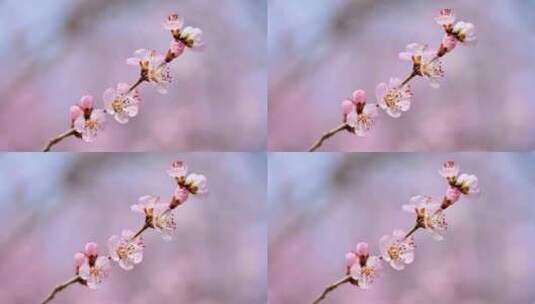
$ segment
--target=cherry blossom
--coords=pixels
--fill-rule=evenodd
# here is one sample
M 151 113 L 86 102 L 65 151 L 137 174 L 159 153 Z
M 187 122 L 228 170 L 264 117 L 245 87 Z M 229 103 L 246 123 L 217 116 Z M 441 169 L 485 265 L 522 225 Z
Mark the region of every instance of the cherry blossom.
M 474 26 L 472 23 L 462 21 L 458 21 L 453 27 L 452 34 L 456 37 L 458 41 L 464 44 L 471 44 L 475 42 L 476 38 Z
M 402 206 L 403 210 L 417 215 L 418 221 L 421 227 L 431 232 L 432 235 L 435 240 L 442 240 L 443 238 L 442 233 L 447 230 L 447 224 L 445 215 L 440 206 L 441 204 L 434 201 L 432 197 L 420 195 L 410 198 L 410 203 Z
M 380 246 L 382 257 L 384 261 L 390 263 L 391 267 L 397 270 L 403 270 L 406 264 L 412 263 L 414 259 L 414 253 L 415 245 L 414 238 L 411 236 L 405 238 L 405 232 L 402 230 L 394 230 L 393 235 L 384 235 L 380 240 Z
M 434 18 L 437 23 L 442 26 L 447 27 L 452 26 L 456 19 L 455 15 L 454 15 L 452 10 L 447 8 L 445 9 L 440 10 L 439 15 Z
M 73 126 L 75 131 L 79 133 L 85 142 L 93 142 L 97 136 L 99 132 L 103 130 L 106 122 L 106 116 L 104 110 L 98 109 L 92 109 L 87 117 L 85 114 L 80 116 L 74 120 Z
M 356 281 L 359 287 L 363 289 L 368 289 L 375 281 L 379 276 L 382 268 L 381 259 L 376 256 L 368 256 L 363 263 L 356 263 L 351 267 L 350 272 L 352 279 Z
M 201 29 L 193 27 L 188 26 L 181 31 L 180 36 L 180 40 L 183 41 L 186 46 L 190 48 L 195 50 L 199 50 L 203 48 L 204 46 L 204 41 L 202 40 L 202 36 L 203 32 Z
M 351 129 L 352 132 L 359 136 L 365 136 L 371 129 L 375 123 L 375 119 L 378 115 L 376 104 L 366 104 L 367 99 L 365 91 L 361 90 L 356 90 L 353 94 L 352 100 L 344 100 L 342 103 L 342 109 L 344 113 L 344 120 Z
M 192 173 L 187 176 L 185 181 L 185 185 L 190 192 L 195 195 L 199 194 L 203 194 L 207 193 L 208 190 L 207 185 L 207 179 L 204 175 L 193 173 Z
M 176 229 L 176 223 L 174 217 L 174 215 L 168 205 L 169 204 L 160 203 L 158 197 L 148 195 L 140 198 L 139 203 L 131 206 L 131 210 L 135 212 L 144 214 L 149 227 L 154 229 L 162 233 L 162 238 L 166 240 L 172 240 L 172 235 Z
M 456 178 L 459 173 L 459 167 L 457 163 L 453 161 L 450 160 L 445 162 L 439 171 L 439 174 L 444 177 L 448 179 Z
M 158 54 L 153 50 L 142 49 L 138 49 L 134 54 L 135 56 L 127 59 L 127 64 L 141 67 L 143 77 L 154 85 L 158 92 L 162 94 L 167 94 L 167 87 L 171 82 L 172 78 L 170 74 L 169 68 L 165 60 L 165 56 Z
M 444 76 L 444 73 L 442 69 L 442 64 L 440 60 L 437 55 L 437 51 L 433 50 L 429 50 L 427 45 L 423 45 L 416 43 L 407 44 L 406 51 L 399 53 L 399 58 L 403 60 L 412 61 L 414 70 L 417 75 L 427 78 L 430 82 L 431 87 L 436 88 L 440 87 L 438 80 Z
M 174 161 L 171 167 L 167 170 L 167 174 L 172 177 L 179 179 L 185 179 L 186 176 L 188 172 L 188 168 L 186 164 L 182 161 Z
M 109 88 L 103 92 L 103 98 L 105 106 L 107 113 L 113 116 L 117 122 L 124 124 L 128 122 L 131 117 L 135 117 L 138 113 L 140 98 L 137 89 L 130 90 L 130 86 L 125 83 L 119 83 L 116 88 Z
M 477 176 L 468 174 L 462 174 L 457 178 L 455 186 L 464 194 L 474 196 L 480 193 L 479 184 L 479 182 Z
M 144 246 L 141 235 L 135 238 L 134 239 L 135 233 L 129 230 L 123 230 L 121 237 L 114 235 L 111 236 L 108 241 L 108 246 L 110 254 L 111 259 L 119 264 L 121 268 L 125 270 L 129 270 L 133 269 L 134 265 L 142 262 L 143 256 L 143 250 Z
M 401 86 L 401 80 L 398 78 L 391 78 L 388 85 L 383 83 L 378 84 L 376 88 L 376 96 L 379 106 L 388 113 L 391 117 L 397 118 L 400 117 L 402 112 L 408 111 L 410 107 L 412 95 L 409 85 Z
M 109 274 L 109 270 L 111 266 L 108 257 L 98 255 L 97 245 L 91 242 L 86 244 L 85 249 L 85 254 L 86 258 L 82 265 L 79 266 L 78 275 L 85 283 L 88 287 L 93 289 L 98 288 L 101 283 L 102 283 L 103 279 L 107 278 Z M 79 255 L 77 258 L 80 259 Z
M 184 20 L 179 15 L 175 14 L 170 14 L 167 18 L 164 24 L 164 28 L 170 31 L 179 31 L 183 28 L 184 24 Z

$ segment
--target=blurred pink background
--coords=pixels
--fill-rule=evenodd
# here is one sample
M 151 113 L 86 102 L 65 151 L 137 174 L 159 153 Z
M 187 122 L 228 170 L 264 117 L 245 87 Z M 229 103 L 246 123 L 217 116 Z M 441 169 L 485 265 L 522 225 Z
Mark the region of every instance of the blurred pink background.
M 171 40 L 171 34 L 161 26 L 169 13 L 176 12 L 183 16 L 187 25 L 202 28 L 207 46 L 203 53 L 188 52 L 172 64 L 171 70 L 174 80 L 167 95 L 161 95 L 148 84 L 141 89 L 142 103 L 139 115 L 125 126 L 110 120 L 106 131 L 101 134 L 95 143 L 88 144 L 71 138 L 58 145 L 54 150 L 67 151 L 256 151 L 265 150 L 267 110 L 266 90 L 266 43 L 267 11 L 265 1 L 235 0 L 156 0 L 76 0 L 26 1 L 0 0 L 0 65 L 3 71 L 0 82 L 0 150 L 17 151 L 40 151 L 48 139 L 68 129 L 68 109 L 85 94 L 93 94 L 101 104 L 104 90 L 121 82 L 134 82 L 140 73 L 135 67 L 127 66 L 125 61 L 136 49 L 148 47 L 165 53 Z
M 166 202 L 173 193 L 175 184 L 165 171 L 174 159 L 186 160 L 192 172 L 205 174 L 208 179 L 209 192 L 206 196 L 192 198 L 176 210 L 177 230 L 172 241 L 165 242 L 157 232 L 150 230 L 144 234 L 146 247 L 143 262 L 127 273 L 114 264 L 110 276 L 97 291 L 75 284 L 59 294 L 51 303 L 61 304 L 72 303 L 126 303 L 135 304 L 158 303 L 244 303 L 265 303 L 267 281 L 267 222 L 265 209 L 266 199 L 266 158 L 265 154 L 231 153 L 161 154 L 86 154 L 74 155 L 61 153 L 52 155 L 20 154 L 0 154 L 0 219 L 2 226 L 0 237 L 0 303 L 40 303 L 56 285 L 72 277 L 74 273 L 73 255 L 89 241 L 99 242 L 102 252 L 107 252 L 107 238 L 125 228 L 136 230 L 143 225 L 143 217 L 130 211 L 130 207 L 143 195 L 158 195 Z
M 341 121 L 340 103 L 355 90 L 361 88 L 367 91 L 370 102 L 375 102 L 375 86 L 395 75 L 402 79 L 410 70 L 410 64 L 398 59 L 398 54 L 410 42 L 428 43 L 431 47 L 437 47 L 443 35 L 442 30 L 432 19 L 442 7 L 453 8 L 459 20 L 474 22 L 479 42 L 473 47 L 459 46 L 443 60 L 446 75 L 440 89 L 433 89 L 422 79 L 411 82 L 415 94 L 411 110 L 395 120 L 382 112 L 376 127 L 367 138 L 360 138 L 345 132 L 330 139 L 321 150 L 328 151 L 444 151 L 475 150 L 492 151 L 531 150 L 535 148 L 534 130 L 535 110 L 533 81 L 535 68 L 534 1 L 504 1 L 500 0 L 478 1 L 443 1 L 327 0 L 305 1 L 270 0 L 268 9 L 269 23 L 269 149 L 273 151 L 304 151 L 324 132 L 339 125 Z
M 344 276 L 344 255 L 360 241 L 369 241 L 371 253 L 379 252 L 379 238 L 395 229 L 410 229 L 414 223 L 414 216 L 401 210 L 411 196 L 421 194 L 442 197 L 446 187 L 445 181 L 437 172 L 444 160 L 457 160 L 463 172 L 475 174 L 480 179 L 481 195 L 476 199 L 461 199 L 445 213 L 450 224 L 444 240 L 439 243 L 424 231 L 418 231 L 415 236 L 417 246 L 415 261 L 399 272 L 384 264 L 383 274 L 369 290 L 365 291 L 350 285 L 344 285 L 329 295 L 325 303 L 344 303 L 405 304 L 424 303 L 445 304 L 534 303 L 535 293 L 532 287 L 535 277 L 535 261 L 531 254 L 535 248 L 535 208 L 532 200 L 535 195 L 535 154 L 498 153 L 412 154 L 327 154 L 279 153 L 270 155 L 268 187 L 269 217 L 269 303 L 311 303 L 327 285 Z

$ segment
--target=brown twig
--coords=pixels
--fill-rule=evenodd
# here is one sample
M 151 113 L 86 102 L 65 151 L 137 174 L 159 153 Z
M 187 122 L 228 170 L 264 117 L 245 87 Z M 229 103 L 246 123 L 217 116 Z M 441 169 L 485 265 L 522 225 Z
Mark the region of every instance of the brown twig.
M 348 126 L 345 122 L 337 127 L 326 132 L 314 143 L 308 151 L 309 152 L 313 152 L 320 148 L 324 141 L 328 139 L 336 134 L 341 131 L 346 130 L 347 130 Z
M 49 152 L 53 146 L 57 144 L 63 140 L 63 139 L 76 135 L 77 132 L 72 128 L 63 133 L 51 139 L 46 145 L 43 150 L 43 152 Z
M 45 304 L 50 302 L 55 296 L 55 295 L 68 287 L 73 284 L 82 282 L 82 280 L 78 275 L 74 277 L 63 283 L 56 286 L 49 295 L 41 304 Z
M 348 275 L 343 278 L 334 283 L 333 283 L 326 287 L 322 293 L 314 300 L 313 304 L 317 304 L 321 302 L 327 295 L 329 293 L 337 288 L 342 285 L 346 283 L 351 282 L 352 278 L 350 275 Z

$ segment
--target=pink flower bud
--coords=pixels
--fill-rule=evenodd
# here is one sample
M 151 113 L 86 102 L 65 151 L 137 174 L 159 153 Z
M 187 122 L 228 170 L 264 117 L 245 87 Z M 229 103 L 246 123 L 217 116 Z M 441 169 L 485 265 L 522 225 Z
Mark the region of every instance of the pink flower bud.
M 189 196 L 189 192 L 188 190 L 180 186 L 176 188 L 174 195 L 175 199 L 179 201 L 180 203 L 181 204 L 185 202 L 188 198 Z
M 445 35 L 442 40 L 442 45 L 447 51 L 448 52 L 452 50 L 456 47 L 457 41 L 457 39 L 453 36 L 449 35 Z
M 83 253 L 81 253 L 79 252 L 74 255 L 75 268 L 76 266 L 77 270 L 80 266 L 84 264 L 86 257 Z
M 450 187 L 449 186 L 446 192 L 446 199 L 448 199 L 451 203 L 452 204 L 459 200 L 460 197 L 462 193 L 458 188 Z
M 360 89 L 353 92 L 353 101 L 355 104 L 360 103 L 365 103 L 367 100 L 366 92 L 363 90 Z
M 359 256 L 365 256 L 369 255 L 369 247 L 368 243 L 364 242 L 359 242 L 356 247 L 356 251 L 355 253 Z
M 94 100 L 93 96 L 89 95 L 84 95 L 86 96 L 82 96 L 80 100 L 79 105 L 83 110 L 88 110 L 93 108 Z
M 83 114 L 83 113 L 82 109 L 78 106 L 76 105 L 74 105 L 70 107 L 69 113 L 69 117 L 71 121 L 73 121 L 75 120 Z
M 347 254 L 346 252 L 345 259 L 346 267 L 350 268 L 351 267 L 355 264 L 357 260 L 357 256 L 352 252 L 348 252 Z
M 352 101 L 348 100 L 344 100 L 341 104 L 342 111 L 344 115 L 348 115 L 350 113 L 354 110 L 354 105 Z
M 86 256 L 97 256 L 98 249 L 98 245 L 97 244 L 93 242 L 90 242 L 85 245 L 85 252 Z

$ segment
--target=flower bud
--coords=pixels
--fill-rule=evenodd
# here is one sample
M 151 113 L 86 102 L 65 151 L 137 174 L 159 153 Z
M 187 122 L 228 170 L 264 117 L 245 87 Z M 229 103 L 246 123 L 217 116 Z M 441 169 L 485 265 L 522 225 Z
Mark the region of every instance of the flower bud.
M 356 262 L 357 260 L 357 256 L 352 252 L 347 252 L 345 256 L 345 263 L 347 268 L 351 268 Z
M 90 242 L 85 245 L 85 252 L 86 256 L 90 257 L 91 256 L 97 256 L 98 249 L 98 245 L 97 244 L 93 242 Z
M 353 101 L 355 104 L 360 103 L 365 103 L 367 100 L 366 92 L 363 90 L 360 89 L 353 92 Z
M 82 96 L 80 100 L 79 105 L 83 110 L 89 110 L 93 108 L 94 100 L 93 96 L 89 95 L 84 95 L 86 96 Z
M 74 105 L 70 107 L 69 113 L 69 117 L 71 121 L 73 121 L 75 120 L 83 114 L 83 113 L 82 109 L 78 106 L 76 105 Z
M 341 108 L 344 115 L 347 115 L 353 111 L 354 107 L 354 105 L 352 101 L 348 100 L 344 100 L 341 104 Z
M 356 251 L 355 253 L 359 256 L 368 256 L 369 254 L 369 247 L 368 243 L 364 242 L 359 242 L 356 247 Z

